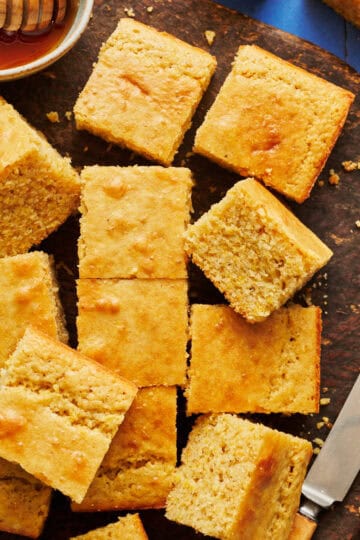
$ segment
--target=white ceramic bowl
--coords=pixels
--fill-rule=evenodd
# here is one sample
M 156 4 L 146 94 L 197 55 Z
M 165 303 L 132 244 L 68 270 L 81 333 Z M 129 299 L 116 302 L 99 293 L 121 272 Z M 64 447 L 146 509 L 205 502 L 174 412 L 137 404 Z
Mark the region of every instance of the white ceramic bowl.
M 55 48 L 37 59 L 23 65 L 18 66 L 6 69 L 0 70 L 0 81 L 8 81 L 18 79 L 30 75 L 47 67 L 59 59 L 71 49 L 78 40 L 88 24 L 91 15 L 94 0 L 74 0 L 78 3 L 74 17 L 71 25 L 61 41 L 57 44 Z

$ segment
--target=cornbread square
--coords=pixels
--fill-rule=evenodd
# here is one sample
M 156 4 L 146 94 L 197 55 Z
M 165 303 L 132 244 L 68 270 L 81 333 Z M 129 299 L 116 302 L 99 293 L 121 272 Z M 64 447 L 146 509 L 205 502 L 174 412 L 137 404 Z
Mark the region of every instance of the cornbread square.
M 79 351 L 142 387 L 156 385 L 183 385 L 185 380 L 187 354 L 186 350 L 188 334 L 188 315 L 187 280 L 102 280 L 80 279 L 77 284 L 78 298 L 78 315 L 77 322 Z
M 287 62 L 256 46 L 245 45 L 239 48 L 231 71 L 196 134 L 194 151 L 204 155 L 215 162 L 244 176 L 254 176 L 276 190 L 300 203 L 307 198 L 331 151 L 340 133 L 354 97 L 352 93 Z
M 167 496 L 174 484 L 175 469 L 177 456 L 176 443 L 176 387 L 154 387 L 140 389 L 123 423 L 118 430 L 97 474 L 81 504 L 73 504 L 72 509 L 76 511 L 101 511 L 158 508 L 164 507 Z
M 85 168 L 82 173 L 83 186 L 81 208 L 81 233 L 78 246 L 79 252 L 79 270 L 81 278 L 187 278 L 186 261 L 183 242 L 183 234 L 190 218 L 192 178 L 190 170 L 185 168 L 139 167 L 104 167 L 94 166 Z
M 120 518 L 119 518 L 117 522 L 89 532 L 83 535 L 74 537 L 69 540 L 147 540 L 148 537 L 144 529 L 140 518 L 138 514 L 129 514 Z
M 290 533 L 295 514 L 299 504 L 302 484 L 312 452 L 311 442 L 227 414 L 200 417 L 197 421 L 182 455 L 182 463 L 178 471 L 175 487 L 170 493 L 167 500 L 166 517 L 181 524 L 193 527 L 196 531 L 223 540 L 284 540 Z
M 117 28 L 101 48 L 98 61 L 86 85 L 75 104 L 74 113 L 77 129 L 84 129 L 108 141 L 128 148 L 164 165 L 170 165 L 175 154 L 191 124 L 191 120 L 216 68 L 216 59 L 207 52 L 182 41 L 169 34 L 162 32 L 129 18 L 124 18 L 119 21 Z
M 360 4 L 359 0 L 324 0 L 324 2 L 332 8 L 346 19 L 351 22 L 355 25 L 360 28 Z
M 305 308 L 295 304 L 272 313 L 265 321 L 257 324 L 250 324 L 228 306 L 222 305 L 197 305 L 192 305 L 191 324 L 191 364 L 188 374 L 188 383 L 186 391 L 188 413 L 230 412 L 239 413 L 251 412 L 256 413 L 313 413 L 319 410 L 321 316 L 320 308 L 313 306 Z
M 77 502 L 81 502 L 104 456 L 136 393 L 136 386 L 121 378 L 61 343 L 50 338 L 36 329 L 29 327 L 14 352 L 7 361 L 0 377 L 0 457 L 17 463 L 28 472 L 46 484 L 61 491 Z
M 186 231 L 185 247 L 192 259 L 225 296 L 233 308 L 250 322 L 260 322 L 285 303 L 299 289 L 330 259 L 332 252 L 318 237 L 303 224 L 275 197 L 257 181 L 249 178 L 234 185 L 220 202 L 216 204 Z
M 0 530 L 14 534 L 36 538 L 40 535 L 47 517 L 49 509 L 52 490 L 27 473 L 20 467 L 16 464 L 7 461 L 0 458 Z
M 0 97 L 0 118 L 1 122 L 0 143 L 0 257 L 26 252 L 30 247 L 39 243 L 65 221 L 69 215 L 77 209 L 79 203 L 80 187 L 79 177 L 66 158 L 62 157 L 46 140 L 44 136 L 31 127 L 13 107 Z
M 22 336 L 27 326 L 34 323 L 41 330 L 47 334 L 64 342 L 68 339 L 63 312 L 58 295 L 58 289 L 52 257 L 42 252 L 33 252 L 0 259 L 0 367 L 14 350 L 18 341 Z

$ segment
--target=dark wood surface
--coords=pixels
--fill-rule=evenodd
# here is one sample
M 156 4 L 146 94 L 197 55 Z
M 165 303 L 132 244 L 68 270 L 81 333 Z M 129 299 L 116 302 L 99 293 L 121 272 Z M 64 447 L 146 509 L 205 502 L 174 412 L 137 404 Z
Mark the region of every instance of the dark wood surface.
M 217 57 L 219 67 L 195 116 L 192 128 L 187 134 L 174 163 L 187 165 L 193 170 L 196 182 L 193 194 L 195 218 L 221 197 L 239 179 L 199 156 L 184 157 L 191 149 L 195 132 L 230 69 L 233 57 L 239 45 L 255 43 L 308 70 L 357 93 L 360 85 L 360 75 L 335 57 L 307 42 L 219 6 L 209 0 L 133 0 L 126 2 L 115 0 L 96 0 L 93 17 L 87 30 L 73 50 L 45 72 L 11 83 L 1 83 L 0 91 L 32 124 L 44 132 L 49 140 L 61 153 L 70 155 L 75 166 L 94 164 L 144 164 L 148 162 L 86 133 L 75 130 L 73 121 L 65 120 L 64 113 L 71 110 L 90 73 L 101 43 L 108 37 L 127 6 L 133 8 L 137 19 L 169 32 L 193 44 L 209 50 Z M 360 256 L 359 251 L 360 230 L 354 223 L 360 219 L 360 171 L 346 173 L 341 170 L 341 161 L 360 159 L 360 98 L 354 104 L 344 129 L 321 175 L 325 182 L 323 187 L 316 185 L 309 200 L 300 206 L 295 203 L 287 203 L 301 220 L 320 236 L 334 250 L 334 257 L 326 268 L 310 282 L 312 301 L 324 309 L 321 388 L 327 387 L 328 391 L 321 396 L 331 398 L 330 405 L 322 407 L 319 415 L 286 417 L 281 415 L 256 416 L 256 420 L 311 440 L 316 437 L 325 438 L 328 428 L 316 429 L 316 423 L 324 416 L 335 419 L 359 371 Z M 72 346 L 76 346 L 75 317 L 76 313 L 75 280 L 77 273 L 76 242 L 78 234 L 78 220 L 76 216 L 71 218 L 40 246 L 54 254 L 61 283 L 61 296 L 65 305 Z M 360 482 L 358 476 L 344 502 L 323 513 L 315 536 L 315 540 L 347 540 L 360 538 Z M 67 499 L 56 493 L 42 539 L 61 540 L 115 520 L 118 513 L 71 515 Z M 195 540 L 201 538 L 191 530 L 168 522 L 161 511 L 144 511 L 141 515 L 150 539 Z M 198 270 L 191 267 L 190 301 L 215 302 L 222 298 Z M 184 444 L 191 422 L 183 413 L 183 400 L 179 395 L 179 448 Z M 337 187 L 327 184 L 328 172 L 332 167 L 340 173 L 340 183 Z M 213 47 L 209 47 L 203 35 L 208 28 L 217 32 Z M 48 111 L 58 111 L 61 120 L 60 124 L 51 124 L 46 117 Z M 0 540 L 17 538 L 0 532 Z M 297 296 L 300 302 L 304 301 L 303 291 Z M 152 13 L 147 12 L 146 6 L 153 6 Z

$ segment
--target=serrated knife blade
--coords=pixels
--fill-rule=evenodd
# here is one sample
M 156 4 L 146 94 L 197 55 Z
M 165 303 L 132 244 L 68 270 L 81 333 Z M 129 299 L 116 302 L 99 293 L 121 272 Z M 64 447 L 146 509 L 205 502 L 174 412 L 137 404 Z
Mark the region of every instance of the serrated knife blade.
M 302 522 L 298 513 L 297 520 L 297 534 L 290 535 L 290 540 L 301 539 L 310 539 L 316 527 L 316 522 L 320 511 L 331 507 L 333 503 L 343 500 L 360 469 L 360 376 L 359 374 L 321 450 L 308 473 L 303 484 L 302 493 L 307 500 L 300 506 L 299 513 L 307 519 Z

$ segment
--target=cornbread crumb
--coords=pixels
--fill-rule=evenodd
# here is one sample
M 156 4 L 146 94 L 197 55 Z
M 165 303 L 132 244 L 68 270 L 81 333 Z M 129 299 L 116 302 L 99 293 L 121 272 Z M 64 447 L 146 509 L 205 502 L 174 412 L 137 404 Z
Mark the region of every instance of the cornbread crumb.
M 334 169 L 330 169 L 329 174 L 329 178 L 328 180 L 329 184 L 334 185 L 338 185 L 340 181 L 340 176 L 336 173 L 335 173 Z
M 48 119 L 51 123 L 59 123 L 60 121 L 59 115 L 58 112 L 54 111 L 50 111 L 49 113 L 46 113 L 46 115 Z
M 324 405 L 324 406 L 329 404 L 331 400 L 330 398 L 321 398 L 320 401 L 320 405 Z
M 325 424 L 325 422 L 323 421 L 321 421 L 316 424 L 317 429 L 321 429 Z
M 148 13 L 152 13 L 154 9 L 154 7 L 152 6 L 148 6 L 146 10 L 147 10 Z
M 81 502 L 115 434 L 134 398 L 137 390 L 135 386 L 69 348 L 29 326 L 14 352 L 7 361 L 0 377 L 1 388 L 0 399 L 0 456 L 9 461 L 15 462 L 44 483 L 61 491 L 77 502 Z
M 320 447 L 322 447 L 324 443 L 324 441 L 320 438 L 316 438 L 312 440 L 314 441 L 313 442 L 319 446 Z
M 360 228 L 360 220 L 356 220 L 355 224 L 357 228 Z
M 309 196 L 314 183 L 325 163 L 340 133 L 354 97 L 352 93 L 312 74 L 254 45 L 241 45 L 238 50 L 233 66 L 216 99 L 196 133 L 194 151 L 243 176 L 254 176 L 286 196 L 300 203 Z
M 69 160 L 63 157 L 47 142 L 45 138 L 29 125 L 21 115 L 9 104 L 2 98 L 0 98 L 1 131 L 0 136 L 0 182 L 1 186 L 0 209 L 0 226 L 1 230 L 0 247 L 0 257 L 26 252 L 34 245 L 38 244 L 65 221 L 69 215 L 77 209 L 79 201 L 80 187 L 79 177 L 71 166 Z
M 254 325 L 248 323 L 228 306 L 193 304 L 191 314 L 191 360 L 186 391 L 188 414 L 228 412 L 238 413 L 251 412 L 266 413 L 275 412 L 308 414 L 319 410 L 321 310 L 317 307 L 305 308 L 296 304 L 277 310 L 264 321 Z M 303 376 L 304 372 L 308 373 L 305 380 Z
M 321 449 L 319 447 L 315 447 L 313 450 L 313 454 L 316 455 L 318 455 L 319 454 Z
M 220 202 L 214 205 L 194 224 L 189 227 L 185 234 L 185 248 L 193 260 L 226 297 L 232 307 L 250 322 L 260 322 L 285 303 L 299 289 L 331 258 L 332 252 L 323 242 L 299 221 L 280 201 L 258 182 L 250 178 L 234 185 Z
M 324 180 L 320 179 L 319 181 L 318 179 L 318 185 L 321 187 L 323 187 L 325 184 Z
M 191 527 L 197 531 L 216 538 L 227 539 L 241 538 L 245 540 L 259 538 L 263 540 L 281 540 L 289 536 L 299 503 L 302 484 L 308 463 L 312 454 L 312 446 L 309 442 L 236 417 L 228 414 L 199 417 L 189 437 L 187 445 L 182 454 L 182 463 L 178 471 L 175 486 L 168 496 L 166 508 L 166 518 Z
M 69 121 L 72 119 L 73 113 L 72 111 L 66 111 L 65 114 L 66 119 Z
M 162 32 L 129 18 L 122 18 L 115 31 L 101 48 L 98 61 L 86 85 L 75 104 L 74 111 L 77 129 L 85 129 L 111 142 L 130 149 L 164 165 L 170 165 L 183 139 L 185 133 L 190 127 L 192 117 L 209 83 L 216 66 L 216 59 L 207 52 L 182 41 L 169 34 Z
M 126 7 L 125 6 L 124 11 L 128 17 L 133 17 L 131 18 L 135 17 L 135 13 L 133 8 L 132 7 L 128 8 Z
M 144 529 L 140 518 L 138 514 L 129 514 L 123 517 L 120 517 L 116 523 L 112 523 L 108 525 L 89 532 L 83 535 L 73 537 L 69 540 L 147 540 L 148 537 Z
M 214 41 L 216 36 L 216 32 L 211 30 L 206 30 L 204 33 L 205 37 L 207 41 L 210 46 L 212 45 Z
M 173 486 L 177 456 L 176 445 L 176 387 L 160 387 L 146 388 L 140 390 L 113 440 L 109 449 L 84 499 L 81 504 L 72 504 L 72 510 L 81 512 L 160 508 L 164 507 L 167 495 Z
M 350 172 L 355 170 L 360 169 L 360 162 L 356 162 L 349 160 L 351 161 L 346 161 L 342 162 L 342 165 L 344 169 L 346 172 Z

